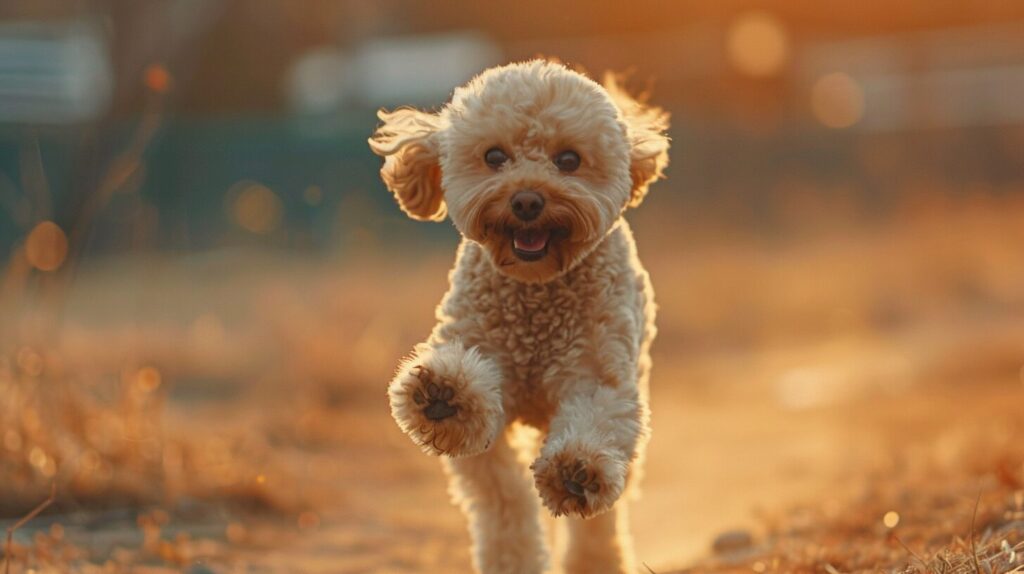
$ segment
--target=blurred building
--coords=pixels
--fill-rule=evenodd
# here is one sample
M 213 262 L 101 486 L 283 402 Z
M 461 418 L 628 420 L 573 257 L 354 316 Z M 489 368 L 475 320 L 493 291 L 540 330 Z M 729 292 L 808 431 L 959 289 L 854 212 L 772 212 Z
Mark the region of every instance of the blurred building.
M 106 27 L 111 59 L 120 79 L 117 111 L 128 112 L 141 110 L 140 98 L 131 96 L 129 79 L 151 61 L 164 61 L 178 79 L 177 110 L 202 113 L 284 109 L 288 101 L 287 83 L 306 55 L 333 51 L 342 57 L 331 61 L 352 84 L 374 81 L 367 76 L 390 73 L 381 54 L 405 50 L 431 61 L 434 75 L 445 76 L 450 68 L 476 70 L 481 63 L 549 55 L 598 73 L 606 69 L 630 71 L 641 81 L 654 80 L 660 97 L 705 112 L 749 114 L 746 93 L 754 91 L 760 99 L 775 91 L 786 92 L 787 82 L 778 79 L 828 62 L 827 45 L 843 53 L 834 66 L 880 63 L 890 72 L 899 73 L 903 67 L 1021 65 L 1024 6 L 1013 2 L 936 3 L 923 0 L 904 2 L 837 2 L 824 9 L 817 3 L 800 0 L 729 2 L 639 0 L 625 4 L 608 1 L 585 2 L 522 0 L 509 10 L 466 0 L 432 3 L 410 1 L 312 0 L 297 4 L 281 0 L 199 0 L 116 2 L 102 1 L 8 0 L 0 10 L 0 19 L 7 22 L 93 22 Z M 406 90 L 423 90 L 417 77 L 411 77 Z M 428 52 L 447 42 L 452 51 Z M 474 44 L 457 44 L 468 36 Z M 785 93 L 774 97 L 786 102 Z

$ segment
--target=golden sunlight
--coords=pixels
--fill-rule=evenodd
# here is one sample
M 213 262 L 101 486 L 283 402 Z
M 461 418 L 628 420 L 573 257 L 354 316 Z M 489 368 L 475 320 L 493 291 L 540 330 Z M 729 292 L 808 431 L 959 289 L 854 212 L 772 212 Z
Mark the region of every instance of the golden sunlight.
M 789 45 L 786 31 L 778 19 L 769 13 L 761 11 L 750 11 L 740 15 L 731 24 L 727 33 L 727 48 L 729 60 L 736 69 L 746 75 L 757 77 L 765 77 L 777 74 L 787 62 L 789 54 Z
M 884 515 L 883 519 L 883 523 L 885 527 L 890 529 L 895 528 L 899 524 L 900 520 L 900 516 L 897 512 L 893 511 L 889 511 Z
M 169 72 L 164 66 L 157 64 L 151 64 L 145 69 L 144 76 L 144 82 L 147 88 L 156 93 L 165 93 L 169 88 L 171 84 L 171 77 Z
M 817 120 L 825 126 L 832 128 L 847 128 L 857 123 L 862 119 L 865 109 L 864 95 L 860 84 L 850 76 L 844 73 L 830 73 L 819 78 L 814 84 L 811 90 L 811 108 Z
M 32 267 L 42 271 L 53 271 L 59 268 L 64 261 L 67 254 L 68 242 L 65 233 L 58 225 L 51 221 L 42 221 L 34 227 L 27 237 L 25 245 L 25 252 L 27 260 Z
M 136 374 L 135 381 L 137 386 L 142 392 L 149 393 L 155 391 L 160 385 L 162 380 L 160 372 L 155 367 L 142 367 Z
M 243 181 L 233 186 L 228 195 L 233 198 L 230 205 L 231 213 L 235 222 L 244 229 L 256 234 L 267 234 L 277 229 L 282 219 L 282 205 L 277 195 L 267 187 L 259 183 L 251 181 Z

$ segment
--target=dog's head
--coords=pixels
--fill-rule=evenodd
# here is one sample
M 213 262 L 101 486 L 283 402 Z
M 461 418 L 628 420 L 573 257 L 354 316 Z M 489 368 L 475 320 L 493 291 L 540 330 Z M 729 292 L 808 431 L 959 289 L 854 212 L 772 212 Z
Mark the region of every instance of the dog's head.
M 521 281 L 545 283 L 574 266 L 601 241 L 625 209 L 640 204 L 650 184 L 661 176 L 668 159 L 667 114 L 658 108 L 646 106 L 623 92 L 610 76 L 603 86 L 557 63 L 538 60 L 490 69 L 455 91 L 451 102 L 435 114 L 405 108 L 379 114 L 384 123 L 369 141 L 374 152 L 386 158 L 380 175 L 403 209 L 413 219 L 441 221 L 448 214 L 463 236 L 484 246 L 497 269 Z

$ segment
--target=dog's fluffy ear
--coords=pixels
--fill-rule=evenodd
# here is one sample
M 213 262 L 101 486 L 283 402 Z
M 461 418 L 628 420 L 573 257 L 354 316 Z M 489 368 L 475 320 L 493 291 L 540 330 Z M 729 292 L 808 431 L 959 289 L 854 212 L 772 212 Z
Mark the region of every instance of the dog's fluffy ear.
M 670 141 L 666 134 L 669 124 L 669 113 L 660 108 L 646 104 L 643 99 L 634 98 L 622 88 L 617 77 L 609 72 L 604 79 L 604 85 L 619 109 L 623 123 L 625 124 L 631 151 L 630 173 L 632 182 L 631 196 L 628 205 L 632 207 L 639 205 L 646 194 L 650 184 L 663 176 L 663 172 L 668 163 L 668 152 Z
M 435 136 L 441 124 L 437 115 L 403 107 L 392 112 L 378 111 L 378 117 L 384 122 L 368 141 L 373 152 L 385 158 L 381 176 L 386 186 L 394 195 L 401 209 L 414 219 L 440 221 L 446 217 L 446 211 L 441 184 L 441 172 Z

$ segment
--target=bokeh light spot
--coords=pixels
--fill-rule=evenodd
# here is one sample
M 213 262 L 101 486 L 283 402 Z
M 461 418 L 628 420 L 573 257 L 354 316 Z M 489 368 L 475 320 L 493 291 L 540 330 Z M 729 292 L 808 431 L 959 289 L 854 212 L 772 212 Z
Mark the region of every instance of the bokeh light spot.
M 159 64 L 151 64 L 144 70 L 144 83 L 148 89 L 156 93 L 164 93 L 170 88 L 171 82 L 171 75 L 165 67 Z
M 306 203 L 311 206 L 315 206 L 321 203 L 323 194 L 321 188 L 316 185 L 309 185 L 304 191 L 303 198 Z
M 53 458 L 47 457 L 44 463 L 40 469 L 39 468 L 40 472 L 44 477 L 51 478 L 56 475 L 57 470 L 55 462 Z
M 161 376 L 158 370 L 153 367 L 142 367 L 136 374 L 135 381 L 138 388 L 142 391 L 148 393 L 155 391 L 161 385 Z
M 48 457 L 40 447 L 36 446 L 29 451 L 29 463 L 38 469 L 40 469 L 45 466 Z
M 233 197 L 230 208 L 234 220 L 240 227 L 256 234 L 267 234 L 277 229 L 280 224 L 282 216 L 282 205 L 276 194 L 266 186 L 255 182 L 247 181 L 234 185 L 228 197 Z
M 842 73 L 831 73 L 819 78 L 814 84 L 811 91 L 811 104 L 814 115 L 823 125 L 833 128 L 844 128 L 852 126 L 862 119 L 865 107 L 863 90 L 860 85 L 849 75 Z
M 307 511 L 300 514 L 297 521 L 299 528 L 303 530 L 308 530 L 317 528 L 320 524 L 320 518 L 315 512 Z
M 235 544 L 243 542 L 247 535 L 247 529 L 243 524 L 236 522 L 231 522 L 226 528 L 226 537 L 230 542 Z
M 883 523 L 885 527 L 890 529 L 895 528 L 899 524 L 900 520 L 900 516 L 897 512 L 893 511 L 889 511 L 884 515 L 883 519 Z
M 778 73 L 787 62 L 789 54 L 789 44 L 786 30 L 776 17 L 766 12 L 760 11 L 751 11 L 740 15 L 730 26 L 727 32 L 727 51 L 730 62 L 741 73 L 756 77 L 767 77 Z
M 53 271 L 59 268 L 64 261 L 67 254 L 68 244 L 67 238 L 64 232 L 58 225 L 51 221 L 42 221 L 31 230 L 26 240 L 25 247 L 26 258 L 31 266 L 42 271 Z

